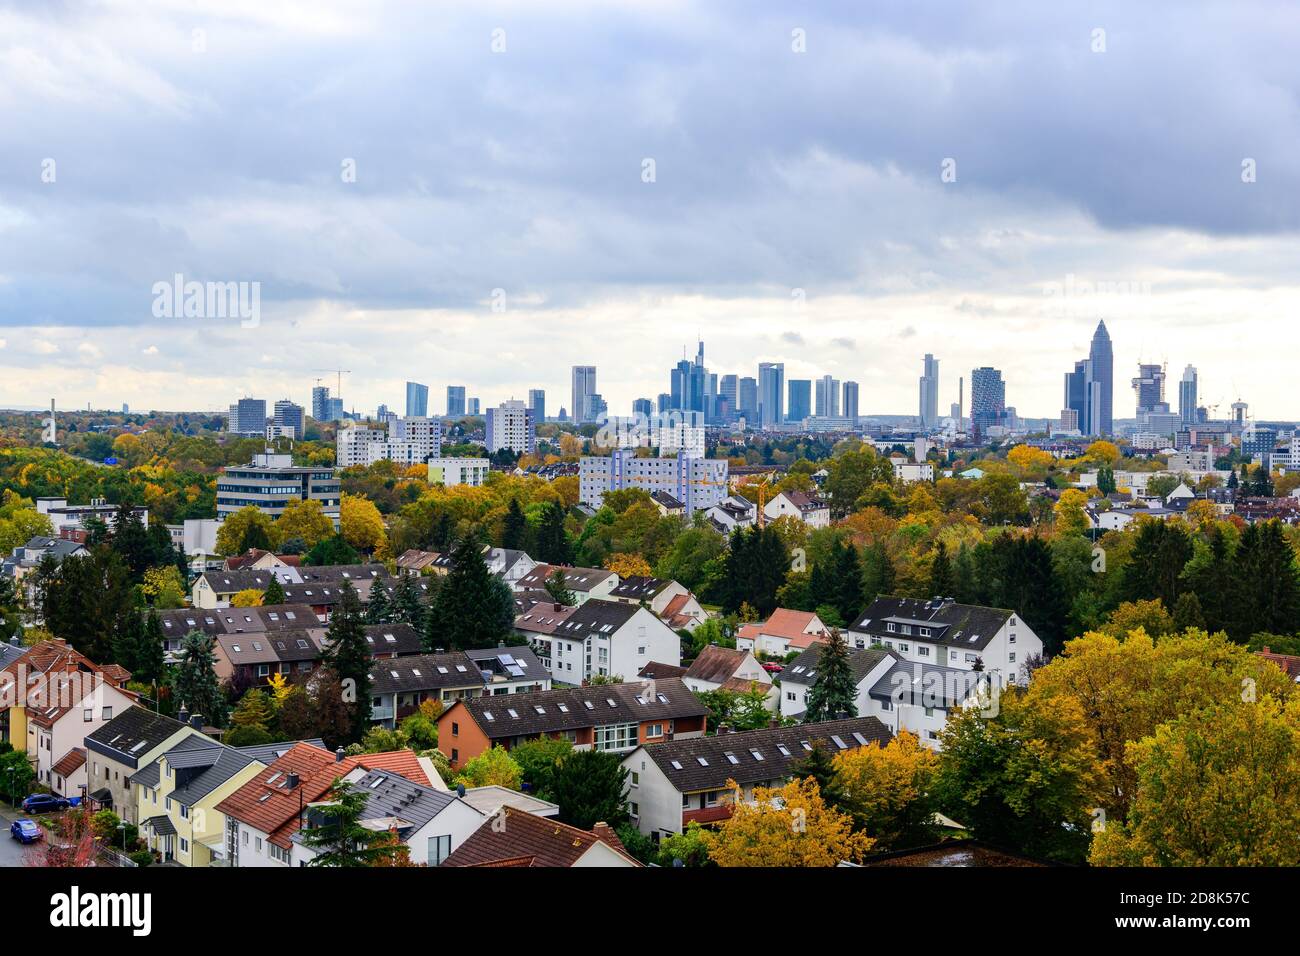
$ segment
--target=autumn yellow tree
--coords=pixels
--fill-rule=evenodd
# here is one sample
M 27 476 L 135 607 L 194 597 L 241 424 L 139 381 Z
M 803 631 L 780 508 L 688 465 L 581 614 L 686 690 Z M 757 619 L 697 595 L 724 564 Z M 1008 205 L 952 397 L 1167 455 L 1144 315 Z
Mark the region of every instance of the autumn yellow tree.
M 245 540 L 256 540 L 263 546 L 268 548 L 274 545 L 276 532 L 272 519 L 253 505 L 248 505 L 228 516 L 219 526 L 216 541 L 216 549 L 219 554 L 228 556 L 243 553 Z
M 637 576 L 643 576 L 648 577 L 653 575 L 653 570 L 645 559 L 637 554 L 622 552 L 617 552 L 610 555 L 605 561 L 605 569 L 617 573 L 621 579 Z
M 290 501 L 275 521 L 274 526 L 277 541 L 287 541 L 294 538 L 302 539 L 309 550 L 323 539 L 333 536 L 335 532 L 333 521 L 324 512 L 320 502 L 312 499 Z
M 876 840 L 879 849 L 889 850 L 931 843 L 934 834 L 932 821 L 936 808 L 930 793 L 938 758 L 935 752 L 921 745 L 916 735 L 904 730 L 884 746 L 873 744 L 837 753 L 833 761 L 836 783 L 843 796 L 842 806 L 851 814 L 855 828 Z
M 791 780 L 780 788 L 754 787 L 753 802 L 736 801 L 732 815 L 715 832 L 702 834 L 710 859 L 722 867 L 833 867 L 844 861 L 859 862 L 875 843 L 869 836 L 853 831 L 851 818 L 845 813 L 826 806 L 814 779 Z M 727 781 L 733 795 L 739 792 L 734 781 Z
M 177 567 L 172 564 L 165 567 L 153 567 L 145 570 L 140 590 L 153 606 L 161 609 L 176 608 L 183 606 L 186 591 L 185 584 Z
M 1241 695 L 1288 697 L 1294 688 L 1281 670 L 1220 635 L 1191 630 L 1181 634 L 1168 634 L 1156 640 L 1143 631 L 1132 631 L 1122 640 L 1110 634 L 1091 632 L 1066 644 L 1063 653 L 1035 672 L 1027 695 L 1050 708 L 1060 706 L 1060 701 L 1072 701 L 1086 719 L 1107 784 L 1102 804 L 1111 820 L 1123 819 L 1138 788 L 1138 771 L 1127 745 L 1153 735 L 1160 726 L 1198 710 L 1241 699 Z
M 1007 455 L 1008 461 L 1024 473 L 1045 471 L 1055 460 L 1051 453 L 1025 444 L 1021 444 L 1012 448 Z
M 1099 629 L 1123 641 L 1131 633 L 1140 629 L 1153 639 L 1161 637 L 1175 630 L 1173 618 L 1160 599 L 1156 598 L 1151 600 L 1140 600 L 1133 602 L 1123 602 L 1110 613 L 1105 624 Z
M 1088 530 L 1090 523 L 1085 510 L 1088 502 L 1088 496 L 1080 490 L 1071 488 L 1062 492 L 1054 507 L 1056 532 L 1063 535 L 1082 535 Z
M 1300 701 L 1293 696 L 1286 704 L 1270 696 L 1255 700 L 1235 700 L 1210 708 L 1191 712 L 1156 729 L 1154 735 L 1128 745 L 1127 758 L 1135 768 L 1137 789 L 1127 820 L 1106 822 L 1094 836 L 1089 860 L 1095 865 L 1160 866 L 1300 866 Z
M 1189 503 L 1185 515 L 1185 520 L 1200 532 L 1208 532 L 1218 520 L 1218 511 L 1213 502 L 1203 499 L 1198 499 Z
M 262 604 L 264 592 L 254 588 L 250 588 L 235 593 L 231 598 L 230 605 L 234 607 L 246 608 L 259 606 Z
M 340 507 L 340 530 L 348 544 L 360 551 L 369 553 L 382 550 L 386 542 L 386 533 L 383 519 L 378 509 L 370 499 L 365 496 L 345 493 L 342 497 Z
M 1108 465 L 1112 467 L 1120 461 L 1122 457 L 1121 451 L 1114 443 L 1104 440 L 1098 440 L 1091 443 L 1086 449 L 1083 457 L 1092 461 Z

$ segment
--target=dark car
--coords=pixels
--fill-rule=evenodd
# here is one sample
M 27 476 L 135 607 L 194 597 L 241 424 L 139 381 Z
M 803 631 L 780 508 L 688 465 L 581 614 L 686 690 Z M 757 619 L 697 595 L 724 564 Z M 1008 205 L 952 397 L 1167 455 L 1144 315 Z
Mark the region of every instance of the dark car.
M 13 822 L 10 828 L 12 837 L 24 844 L 28 844 L 38 841 L 42 836 L 42 830 L 35 822 L 29 819 L 20 819 Z
M 66 810 L 70 805 L 67 799 L 50 794 L 31 794 L 22 802 L 22 811 L 30 813 L 35 813 Z

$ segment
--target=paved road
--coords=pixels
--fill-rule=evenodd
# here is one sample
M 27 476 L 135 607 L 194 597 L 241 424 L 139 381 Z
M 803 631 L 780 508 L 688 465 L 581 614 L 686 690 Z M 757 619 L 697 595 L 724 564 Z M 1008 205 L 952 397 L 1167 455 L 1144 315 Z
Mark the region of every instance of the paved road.
M 20 812 L 16 811 L 6 803 L 0 802 L 0 848 L 0 867 L 15 867 L 24 865 L 24 846 L 12 837 L 9 828 L 12 821 L 22 816 Z

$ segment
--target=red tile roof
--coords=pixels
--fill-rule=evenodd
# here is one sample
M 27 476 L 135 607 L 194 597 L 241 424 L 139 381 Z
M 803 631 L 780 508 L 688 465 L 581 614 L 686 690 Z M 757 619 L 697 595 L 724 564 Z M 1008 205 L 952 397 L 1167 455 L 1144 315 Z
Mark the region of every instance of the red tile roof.
M 395 773 L 423 786 L 428 786 L 430 782 L 415 753 L 409 750 L 351 756 L 339 762 L 334 753 L 300 741 L 251 780 L 218 804 L 217 810 L 268 835 L 270 843 L 285 849 L 290 848 L 292 835 L 299 827 L 299 809 L 322 797 L 336 780 L 359 767 L 369 770 L 380 769 Z M 287 786 L 289 773 L 298 773 L 300 783 L 290 790 Z
M 500 826 L 483 825 L 444 861 L 443 866 L 474 867 L 526 866 L 535 867 L 572 867 L 596 842 L 603 842 L 634 866 L 642 865 L 629 855 L 612 829 L 600 823 L 591 831 L 585 831 L 548 818 L 539 817 L 506 805 L 502 808 L 505 817 Z
M 122 687 L 131 674 L 116 664 L 100 667 L 61 639 L 41 641 L 0 671 L 0 700 L 10 707 L 16 704 L 26 706 L 31 720 L 42 726 L 51 726 L 81 701 L 77 700 L 66 706 L 56 706 L 47 702 L 56 702 L 66 699 L 59 689 L 70 682 L 75 674 L 84 683 L 84 691 L 89 694 L 94 688 L 94 675 L 134 699 L 136 695 Z M 14 688 L 21 676 L 27 683 L 27 688 Z
M 86 752 L 84 748 L 73 748 L 53 765 L 52 769 L 55 774 L 66 779 L 83 766 L 86 761 Z
M 1272 652 L 1267 646 L 1260 651 L 1256 652 L 1258 656 L 1270 661 L 1277 665 L 1290 677 L 1294 679 L 1300 679 L 1300 656 Z
M 814 613 L 781 608 L 777 608 L 766 622 L 744 624 L 739 630 L 737 636 L 754 639 L 763 634 L 785 639 L 795 648 L 805 648 L 829 633 L 824 630 L 814 634 L 804 633 L 815 617 Z

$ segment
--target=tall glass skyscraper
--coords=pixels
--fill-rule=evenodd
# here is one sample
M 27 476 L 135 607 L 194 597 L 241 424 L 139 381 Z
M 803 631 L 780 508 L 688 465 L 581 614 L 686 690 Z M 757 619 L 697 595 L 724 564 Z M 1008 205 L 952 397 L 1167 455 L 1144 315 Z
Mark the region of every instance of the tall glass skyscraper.
M 790 422 L 801 422 L 812 414 L 811 401 L 811 380 L 790 380 L 788 384 L 788 404 L 787 417 Z
M 758 410 L 761 428 L 770 428 L 783 424 L 784 363 L 760 363 L 758 381 Z
M 939 361 L 927 352 L 924 357 L 923 373 L 919 381 L 919 417 L 922 428 L 935 428 L 938 424 Z
M 1096 383 L 1099 394 L 1099 414 L 1092 433 L 1101 436 L 1113 435 L 1113 353 L 1111 340 L 1103 320 L 1099 322 L 1092 339 L 1089 358 L 1092 380 Z
M 406 386 L 406 417 L 426 417 L 428 409 L 428 385 L 407 381 Z
M 594 420 L 594 412 L 591 399 L 597 392 L 596 375 L 596 366 L 580 366 L 574 365 L 572 369 L 572 420 L 577 424 L 584 424 Z
M 971 419 L 973 428 L 982 435 L 989 427 L 1003 424 L 1006 418 L 1005 387 L 1000 371 L 991 367 L 982 367 L 972 370 L 971 397 Z
M 447 392 L 446 413 L 448 417 L 463 417 L 467 414 L 466 391 L 465 386 L 447 386 Z

